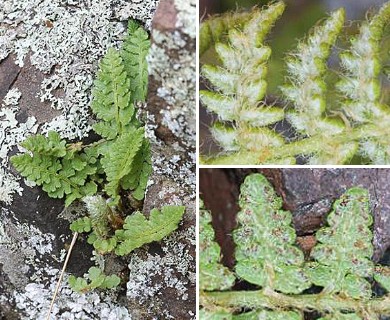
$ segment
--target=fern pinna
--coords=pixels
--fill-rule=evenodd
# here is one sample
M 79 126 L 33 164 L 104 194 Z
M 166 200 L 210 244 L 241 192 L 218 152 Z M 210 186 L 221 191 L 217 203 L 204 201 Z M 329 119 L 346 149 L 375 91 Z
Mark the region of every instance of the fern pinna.
M 339 54 L 342 69 L 333 95 L 332 102 L 328 104 L 326 76 L 330 73 L 327 63 L 336 42 L 343 30 L 344 20 L 344 8 L 333 12 L 325 21 L 314 27 L 307 39 L 299 43 L 298 48 L 287 57 L 286 66 L 288 74 L 287 83 L 280 88 L 282 95 L 289 104 L 286 108 L 268 105 L 265 101 L 267 82 L 267 64 L 272 52 L 263 40 L 275 22 L 283 13 L 285 6 L 281 1 L 261 10 L 256 8 L 249 12 L 232 13 L 207 19 L 200 27 L 200 55 L 204 53 L 211 47 L 215 50 L 219 59 L 218 65 L 202 65 L 202 75 L 212 86 L 212 90 L 200 90 L 200 98 L 203 105 L 219 117 L 210 129 L 213 138 L 222 149 L 222 154 L 210 157 L 202 157 L 201 161 L 206 164 L 296 164 L 297 160 L 313 164 L 340 164 L 357 163 L 390 164 L 389 118 L 390 112 L 381 80 L 389 54 L 381 51 L 381 43 L 386 40 L 386 27 L 390 19 L 390 3 L 385 3 L 378 13 L 361 24 L 359 34 L 351 39 L 349 48 Z M 289 122 L 294 130 L 293 137 L 287 137 L 275 130 L 275 124 Z
M 233 271 L 220 264 L 220 249 L 215 241 L 209 212 L 201 204 L 200 217 L 200 272 L 199 277 L 201 310 L 199 319 L 223 319 L 304 320 L 304 312 L 310 311 L 318 313 L 321 320 L 373 320 L 383 316 L 390 316 L 390 267 L 376 265 L 370 260 L 373 252 L 371 225 L 373 221 L 370 211 L 368 190 L 358 187 L 350 188 L 334 203 L 333 209 L 327 217 L 327 225 L 316 232 L 317 242 L 306 261 L 303 254 L 295 244 L 296 234 L 291 225 L 292 216 L 290 212 L 282 210 L 282 201 L 275 193 L 270 183 L 260 174 L 250 174 L 242 184 L 239 204 L 241 208 L 237 216 L 238 227 L 232 232 L 235 245 L 235 266 Z M 232 289 L 236 280 L 247 282 L 257 287 L 249 291 Z M 388 294 L 381 297 L 373 297 L 372 284 L 374 279 Z M 312 286 L 322 289 L 319 293 L 309 293 Z
M 140 211 L 125 217 L 121 195 L 127 189 L 133 203 L 143 200 L 149 176 L 152 171 L 150 143 L 146 138 L 143 125 L 136 117 L 136 104 L 146 100 L 148 77 L 146 57 L 150 46 L 148 33 L 134 21 L 129 21 L 128 34 L 120 51 L 110 48 L 99 64 L 99 68 L 92 92 L 93 98 L 91 108 L 96 120 L 93 129 L 101 138 L 99 141 L 86 145 L 81 142 L 69 143 L 61 139 L 57 132 L 49 132 L 47 136 L 39 135 L 29 137 L 21 145 L 28 152 L 11 157 L 12 164 L 25 178 L 39 186 L 53 198 L 65 198 L 65 206 L 69 206 L 74 200 L 83 200 L 89 214 L 71 223 L 71 230 L 77 233 L 89 232 L 88 241 L 98 253 L 103 254 L 113 251 L 118 255 L 125 255 L 146 243 L 158 241 L 176 229 L 185 211 L 184 206 L 164 206 L 161 210 L 153 209 L 148 220 Z M 103 288 L 112 287 L 119 283 L 117 277 L 105 275 L 93 267 L 88 274 L 89 283 L 85 278 L 70 278 L 70 282 L 75 290 L 81 292 L 98 287 Z

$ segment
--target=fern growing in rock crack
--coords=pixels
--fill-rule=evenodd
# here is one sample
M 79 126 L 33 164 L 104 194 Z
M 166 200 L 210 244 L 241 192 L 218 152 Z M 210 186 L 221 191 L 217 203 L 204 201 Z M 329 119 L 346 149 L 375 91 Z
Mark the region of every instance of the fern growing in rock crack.
M 146 100 L 148 78 L 146 58 L 150 45 L 148 34 L 135 21 L 129 21 L 128 34 L 120 51 L 110 48 L 99 64 L 99 68 L 92 92 L 93 98 L 91 108 L 97 120 L 92 129 L 103 139 L 85 146 L 82 142 L 68 143 L 55 132 L 49 132 L 48 136 L 38 135 L 27 138 L 21 145 L 28 152 L 11 157 L 12 163 L 22 176 L 41 187 L 52 198 L 65 198 L 65 206 L 69 206 L 73 201 L 81 199 L 85 204 L 89 215 L 71 223 L 71 230 L 78 233 L 89 232 L 88 243 L 92 244 L 96 251 L 102 254 L 114 251 L 118 255 L 125 255 L 146 243 L 159 241 L 177 228 L 185 210 L 184 206 L 163 206 L 161 210 L 153 209 L 148 220 L 140 211 L 123 218 L 124 213 L 121 192 L 126 189 L 134 200 L 139 201 L 143 200 L 149 176 L 152 172 L 150 142 L 145 138 L 143 125 L 136 117 L 136 104 Z M 82 292 L 95 288 L 112 288 L 120 282 L 116 276 L 105 276 L 100 269 L 93 267 L 89 271 L 88 279 L 71 277 L 69 282 L 76 291 Z
M 288 82 L 281 88 L 281 92 L 290 105 L 288 109 L 276 106 L 270 106 L 265 103 L 267 63 L 272 51 L 264 42 L 265 36 L 283 12 L 285 5 L 279 1 L 262 10 L 255 9 L 248 13 L 234 13 L 210 18 L 202 24 L 200 32 L 200 42 L 201 54 L 213 46 L 220 60 L 220 65 L 202 65 L 202 74 L 213 86 L 213 90 L 201 90 L 200 99 L 205 107 L 218 116 L 218 121 L 210 128 L 213 138 L 224 151 L 221 155 L 200 159 L 206 164 L 295 164 L 298 157 L 306 159 L 309 164 L 343 164 L 350 163 L 353 157 L 364 163 L 381 164 L 390 164 L 389 134 L 390 112 L 381 89 L 380 74 L 386 63 L 386 55 L 381 54 L 381 42 L 385 37 L 384 33 L 390 20 L 390 2 L 384 4 L 380 11 L 361 25 L 359 34 L 351 40 L 350 48 L 340 53 L 341 65 L 344 71 L 340 74 L 340 80 L 335 87 L 340 98 L 336 105 L 327 105 L 326 91 L 327 85 L 324 79 L 328 72 L 327 62 L 337 39 L 342 31 L 344 23 L 344 10 L 340 9 L 332 13 L 325 21 L 314 27 L 307 39 L 299 44 L 297 49 L 287 59 Z M 295 137 L 288 138 L 275 131 L 274 125 L 281 120 L 287 120 L 295 130 Z
M 200 302 L 201 306 L 200 319 L 258 319 L 271 320 L 280 319 L 303 320 L 305 311 L 317 311 L 321 316 L 321 320 L 329 319 L 340 320 L 369 320 L 390 315 L 390 267 L 375 265 L 370 259 L 373 253 L 371 225 L 373 221 L 369 207 L 369 194 L 367 190 L 359 187 L 350 188 L 334 204 L 327 218 L 327 225 L 316 232 L 317 243 L 312 250 L 309 258 L 305 262 L 302 252 L 295 245 L 295 231 L 291 226 L 291 213 L 281 210 L 282 201 L 275 193 L 270 183 L 260 173 L 247 176 L 242 186 L 239 203 L 241 209 L 237 216 L 238 225 L 232 234 L 236 245 L 235 252 L 236 263 L 233 272 L 220 264 L 220 250 L 214 238 L 209 214 L 201 208 L 200 223 Z M 238 280 L 244 280 L 257 286 L 257 290 L 233 290 L 234 276 Z M 373 278 L 387 291 L 387 295 L 380 297 L 372 297 L 371 282 Z M 320 293 L 305 293 L 313 284 L 323 289 Z
M 132 196 L 137 200 L 143 200 L 148 178 L 151 172 L 151 162 L 150 145 L 145 136 L 143 127 L 136 117 L 134 105 L 139 101 L 144 101 L 146 96 L 147 77 L 146 68 L 146 56 L 149 46 L 148 34 L 134 22 L 129 22 L 129 34 L 125 41 L 121 51 L 110 48 L 99 64 L 99 68 L 92 92 L 93 98 L 91 108 L 98 121 L 93 126 L 94 131 L 103 138 L 99 141 L 86 146 L 81 143 L 67 143 L 54 132 L 50 132 L 47 138 L 41 135 L 33 136 L 23 142 L 22 146 L 32 153 L 13 156 L 11 160 L 16 169 L 29 180 L 43 186 L 44 191 L 48 192 L 49 196 L 61 198 L 66 194 L 66 205 L 81 197 L 96 194 L 98 183 L 108 196 L 113 207 L 119 205 L 120 198 L 119 193 L 121 189 L 132 191 Z M 135 43 L 140 43 L 138 50 L 134 50 Z M 131 77 L 127 72 L 132 72 Z

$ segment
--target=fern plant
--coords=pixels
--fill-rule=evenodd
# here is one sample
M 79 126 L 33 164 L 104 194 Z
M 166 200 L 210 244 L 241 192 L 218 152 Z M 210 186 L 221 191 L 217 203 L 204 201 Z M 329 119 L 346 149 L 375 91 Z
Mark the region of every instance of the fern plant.
M 149 141 L 145 138 L 144 129 L 136 117 L 135 111 L 135 104 L 140 101 L 144 101 L 146 97 L 147 75 L 146 55 L 150 44 L 147 33 L 134 22 L 129 22 L 128 35 L 120 52 L 111 47 L 101 61 L 92 92 L 93 98 L 91 108 L 97 120 L 92 129 L 103 139 L 89 145 L 85 145 L 81 142 L 71 143 L 61 140 L 59 134 L 55 132 L 49 132 L 47 137 L 41 135 L 31 136 L 20 145 L 30 152 L 11 157 L 11 161 L 14 166 L 24 177 L 42 187 L 50 197 L 59 198 L 66 197 L 65 205 L 69 206 L 74 200 L 96 194 L 98 189 L 102 189 L 109 198 L 111 206 L 120 206 L 120 189 L 130 190 L 133 197 L 137 200 L 143 200 L 148 178 L 151 172 L 151 158 Z M 137 51 L 133 48 L 138 43 Z M 127 72 L 132 72 L 131 77 Z
M 326 66 L 336 41 L 343 30 L 344 20 L 344 8 L 333 12 L 326 20 L 314 27 L 306 40 L 299 43 L 298 48 L 287 57 L 287 83 L 280 88 L 283 96 L 289 104 L 288 109 L 265 103 L 267 66 L 271 51 L 264 41 L 272 26 L 283 13 L 285 6 L 283 2 L 277 2 L 262 10 L 255 8 L 250 12 L 229 14 L 210 18 L 200 25 L 200 54 L 205 53 L 211 46 L 216 52 L 220 62 L 216 65 L 202 65 L 202 75 L 212 86 L 212 90 L 200 90 L 200 99 L 206 108 L 217 115 L 218 120 L 210 129 L 213 138 L 223 150 L 221 154 L 213 157 L 203 157 L 200 161 L 206 164 L 296 164 L 297 158 L 306 159 L 308 164 L 349 164 L 354 157 L 363 163 L 382 164 L 390 163 L 389 133 L 388 128 L 390 114 L 380 77 L 386 66 L 388 55 L 381 52 L 381 45 L 386 37 L 386 27 L 390 19 L 390 2 L 384 4 L 377 14 L 361 24 L 359 34 L 351 39 L 350 49 L 342 50 L 340 57 L 342 68 L 334 95 L 340 97 L 329 106 L 326 92 L 328 86 L 324 79 L 330 71 Z M 275 124 L 286 120 L 294 130 L 294 138 L 288 137 L 275 131 Z
M 209 213 L 201 206 L 200 215 L 200 302 L 201 306 L 200 319 L 230 319 L 299 320 L 304 319 L 304 311 L 315 311 L 320 314 L 322 320 L 328 319 L 341 320 L 371 320 L 390 315 L 390 268 L 386 266 L 375 266 L 371 259 L 373 252 L 371 225 L 373 221 L 370 211 L 368 190 L 358 187 L 350 188 L 334 203 L 333 209 L 327 217 L 327 225 L 316 232 L 317 243 L 311 251 L 309 258 L 305 260 L 303 254 L 295 244 L 296 234 L 291 225 L 292 216 L 290 212 L 282 210 L 282 201 L 275 193 L 270 183 L 260 173 L 247 176 L 241 187 L 239 203 L 241 209 L 237 216 L 238 227 L 233 231 L 233 238 L 236 245 L 234 270 L 229 270 L 220 263 L 220 249 L 214 239 Z M 387 295 L 380 297 L 373 297 L 371 285 L 373 279 L 387 291 Z M 235 281 L 245 281 L 256 286 L 256 291 L 234 290 Z M 322 289 L 319 293 L 309 293 L 312 285 Z
M 69 206 L 74 200 L 82 200 L 87 208 L 88 216 L 82 217 L 73 222 L 70 227 L 75 234 L 85 232 L 89 233 L 88 241 L 98 253 L 103 254 L 114 251 L 118 255 L 125 255 L 147 243 L 159 241 L 177 228 L 185 210 L 184 206 L 163 206 L 161 210 L 153 209 L 148 220 L 140 211 L 126 217 L 122 195 L 126 190 L 134 203 L 143 200 L 149 176 L 152 171 L 150 144 L 145 136 L 143 124 L 136 118 L 136 104 L 145 101 L 147 90 L 147 82 L 148 76 L 146 58 L 150 45 L 148 34 L 135 21 L 129 21 L 128 34 L 120 51 L 110 48 L 99 64 L 99 68 L 92 92 L 93 98 L 91 108 L 96 120 L 93 130 L 102 138 L 98 141 L 87 145 L 81 142 L 69 143 L 61 139 L 57 132 L 49 132 L 47 136 L 37 135 L 30 137 L 20 144 L 28 152 L 13 156 L 11 162 L 21 175 L 42 188 L 52 198 L 65 198 L 65 206 Z M 111 288 L 119 284 L 119 279 L 116 275 L 106 276 L 99 268 L 93 267 L 89 271 L 87 279 L 71 276 L 68 281 L 75 291 L 82 292 L 96 288 Z

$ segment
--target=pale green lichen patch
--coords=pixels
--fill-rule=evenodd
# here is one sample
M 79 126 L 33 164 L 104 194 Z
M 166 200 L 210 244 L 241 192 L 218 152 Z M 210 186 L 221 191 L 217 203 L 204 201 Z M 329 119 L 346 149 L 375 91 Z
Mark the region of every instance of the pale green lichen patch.
M 19 109 L 18 103 L 22 93 L 16 88 L 9 90 L 3 100 L 2 107 L 0 111 L 0 161 L 2 168 L 0 168 L 0 201 L 7 205 L 11 204 L 15 193 L 22 194 L 23 189 L 18 182 L 19 178 L 13 175 L 9 170 L 8 155 L 13 147 L 25 139 L 27 135 L 34 133 L 37 131 L 38 126 L 34 117 L 28 117 L 26 121 L 22 123 L 18 122 L 17 117 Z

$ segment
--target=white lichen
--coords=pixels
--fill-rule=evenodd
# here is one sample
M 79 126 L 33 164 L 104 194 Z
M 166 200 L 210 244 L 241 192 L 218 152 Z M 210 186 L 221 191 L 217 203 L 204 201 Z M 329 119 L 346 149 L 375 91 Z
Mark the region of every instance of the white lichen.
M 60 293 L 55 303 L 50 319 L 55 320 L 68 320 L 81 319 L 90 320 L 94 319 L 111 320 L 131 320 L 131 316 L 126 308 L 118 305 L 114 302 L 116 296 L 108 292 L 99 294 L 95 292 L 80 295 L 72 291 L 68 285 L 64 284 L 61 289 Z M 48 289 L 41 283 L 32 282 L 27 284 L 23 292 L 14 292 L 16 307 L 21 310 L 24 314 L 20 319 L 27 320 L 42 320 L 46 319 L 47 314 L 56 283 L 55 281 L 57 277 L 53 277 Z M 51 273 L 56 276 L 58 275 L 58 270 L 54 269 Z M 66 275 L 64 280 L 67 281 L 68 275 Z
M 18 193 L 20 196 L 24 188 L 20 187 L 19 178 L 13 175 L 9 170 L 8 156 L 10 151 L 19 143 L 25 139 L 29 135 L 36 132 L 38 128 L 35 117 L 28 117 L 25 123 L 19 123 L 16 117 L 19 110 L 18 103 L 22 93 L 16 88 L 9 90 L 3 100 L 2 107 L 0 111 L 0 163 L 2 167 L 0 169 L 0 202 L 9 205 L 13 202 L 13 194 Z
M 0 202 L 2 202 L 6 204 L 6 205 L 10 205 L 12 203 L 14 194 L 17 193 L 20 195 L 22 194 L 23 188 L 19 185 L 18 178 L 11 174 L 7 172 L 2 168 L 0 168 Z
M 20 99 L 22 94 L 18 88 L 13 88 L 9 90 L 3 100 L 4 105 L 7 106 L 17 106 Z
M 28 281 L 28 273 L 33 270 L 37 270 L 42 263 L 44 255 L 47 259 L 53 248 L 54 234 L 48 233 L 44 233 L 35 226 L 22 223 L 17 219 L 12 211 L 2 208 L 0 212 L 0 263 L 3 267 L 2 271 L 6 274 L 12 284 L 17 287 L 21 285 L 25 285 Z
M 178 231 L 163 240 L 161 247 L 164 255 L 150 254 L 141 249 L 136 251 L 132 256 L 129 264 L 130 276 L 127 285 L 127 296 L 132 299 L 137 299 L 141 304 L 148 300 L 152 297 L 156 297 L 162 294 L 167 287 L 176 290 L 176 295 L 182 300 L 188 300 L 187 285 L 195 285 L 196 281 L 196 276 L 194 258 L 193 253 L 191 253 L 188 246 L 182 242 L 183 240 L 192 241 L 191 244 L 195 246 L 195 228 L 191 227 L 185 231 Z M 158 277 L 159 281 L 153 282 L 154 277 Z

